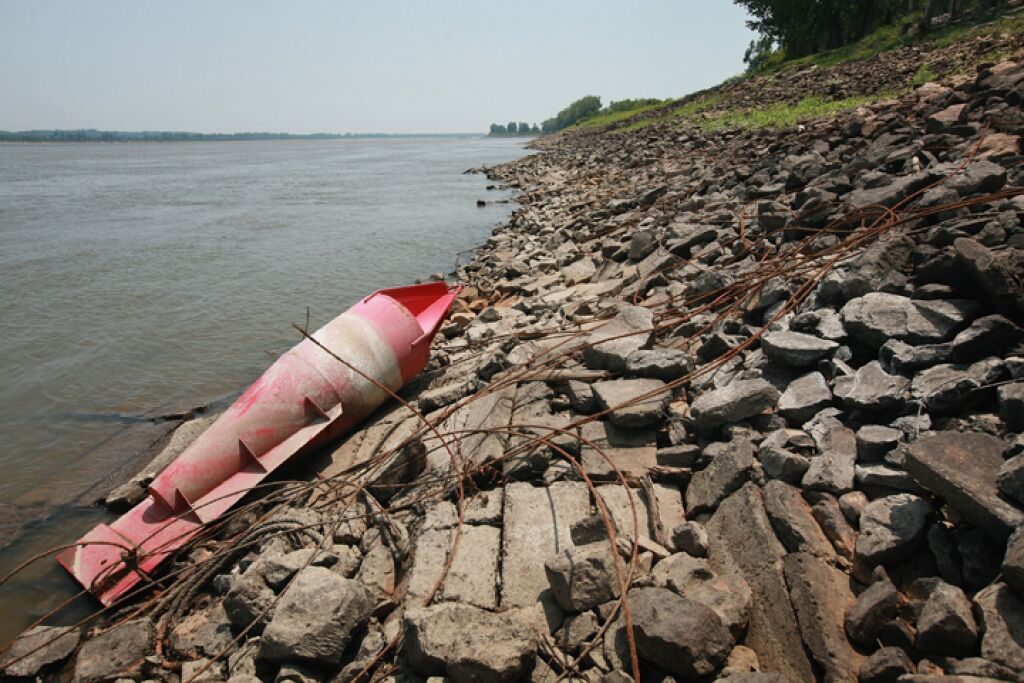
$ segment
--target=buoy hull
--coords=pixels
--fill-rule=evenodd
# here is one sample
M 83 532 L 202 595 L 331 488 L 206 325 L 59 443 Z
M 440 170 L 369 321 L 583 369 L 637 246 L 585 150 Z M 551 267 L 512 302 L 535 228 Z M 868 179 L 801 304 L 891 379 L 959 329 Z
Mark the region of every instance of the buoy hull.
M 58 555 L 58 561 L 107 606 L 128 592 L 199 531 L 220 516 L 285 462 L 345 433 L 368 416 L 425 367 L 431 341 L 459 291 L 440 282 L 378 291 L 361 301 L 284 354 L 205 431 L 183 453 L 151 482 L 146 499 L 112 524 L 97 526 L 68 550 Z

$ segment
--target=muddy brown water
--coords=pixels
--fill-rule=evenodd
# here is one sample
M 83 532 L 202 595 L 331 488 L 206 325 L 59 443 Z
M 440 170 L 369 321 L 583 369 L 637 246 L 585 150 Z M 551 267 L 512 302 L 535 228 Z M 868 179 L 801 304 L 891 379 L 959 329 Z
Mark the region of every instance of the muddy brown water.
M 111 144 L 0 144 L 0 521 L 0 576 L 35 554 L 74 540 L 107 515 L 90 504 L 121 474 L 135 466 L 139 451 L 174 424 L 155 419 L 228 398 L 257 377 L 277 353 L 298 341 L 292 322 L 322 325 L 368 292 L 452 269 L 457 253 L 480 244 L 511 211 L 510 203 L 476 207 L 476 199 L 509 199 L 508 192 L 487 192 L 484 176 L 462 174 L 465 169 L 523 156 L 522 141 L 478 138 Z M 75 593 L 76 587 L 49 557 L 0 589 L 0 642 L 5 642 L 34 620 Z M 96 604 L 82 599 L 67 616 L 79 615 Z

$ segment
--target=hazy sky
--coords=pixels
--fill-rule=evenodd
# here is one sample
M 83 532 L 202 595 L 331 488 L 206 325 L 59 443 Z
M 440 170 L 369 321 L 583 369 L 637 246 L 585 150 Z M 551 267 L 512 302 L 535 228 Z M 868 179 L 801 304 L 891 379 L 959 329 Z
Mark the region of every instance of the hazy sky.
M 582 95 L 597 94 L 605 101 L 634 97 L 675 97 L 716 83 L 742 70 L 741 56 L 752 35 L 744 26 L 745 14 L 728 0 L 566 0 L 486 2 L 482 0 L 281 1 L 0 0 L 0 129 L 79 128 L 138 130 L 340 132 L 456 132 L 485 130 L 490 122 L 541 121 Z

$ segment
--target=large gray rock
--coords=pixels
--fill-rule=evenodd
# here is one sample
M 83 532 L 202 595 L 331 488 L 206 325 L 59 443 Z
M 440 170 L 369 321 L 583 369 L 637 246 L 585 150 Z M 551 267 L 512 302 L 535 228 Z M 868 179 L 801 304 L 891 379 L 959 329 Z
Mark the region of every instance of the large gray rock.
M 589 368 L 621 372 L 625 370 L 628 358 L 632 353 L 649 346 L 653 335 L 654 320 L 652 312 L 648 309 L 636 306 L 628 306 L 618 313 L 615 318 L 590 333 L 587 339 L 588 346 L 583 350 L 583 360 Z
M 721 668 L 734 645 L 732 637 L 715 612 L 703 604 L 684 598 L 665 588 L 651 587 L 635 589 L 630 592 L 629 599 L 637 649 L 640 659 L 668 672 L 689 679 L 710 676 Z
M 621 594 L 619 579 L 616 570 L 616 556 L 609 543 L 599 542 L 569 548 L 547 560 L 544 565 L 554 599 L 565 611 L 576 613 L 585 611 L 616 598 Z M 624 576 L 627 569 L 626 564 L 620 561 L 618 565 Z
M 820 411 L 830 406 L 833 398 L 832 393 L 823 375 L 819 372 L 812 372 L 798 378 L 790 383 L 782 394 L 778 401 L 779 414 L 786 419 L 790 425 L 799 425 L 805 423 Z
M 766 356 L 773 362 L 792 367 L 814 367 L 818 361 L 828 357 L 840 346 L 837 342 L 798 332 L 788 331 L 780 331 L 767 333 L 761 339 L 761 346 Z
M 0 671 L 10 677 L 34 677 L 45 667 L 67 658 L 77 648 L 80 638 L 80 630 L 76 628 L 49 626 L 36 626 L 18 636 L 0 657 Z
M 952 336 L 957 329 L 967 323 L 977 308 L 977 303 L 965 300 L 912 300 L 903 296 L 879 292 L 873 292 L 850 301 L 840 310 L 843 323 L 852 338 L 876 350 L 892 338 L 914 345 L 941 342 Z
M 1024 513 L 1002 499 L 996 486 L 996 478 L 1002 463 L 1003 442 L 997 438 L 979 433 L 943 432 L 922 438 L 907 449 L 905 467 L 918 484 L 944 500 L 975 525 L 997 540 L 1004 541 L 1024 520 Z
M 118 678 L 134 678 L 140 676 L 146 656 L 152 653 L 155 634 L 154 624 L 147 618 L 127 622 L 86 641 L 79 650 L 76 660 L 74 674 L 74 683 L 89 683 Z
M 1003 463 L 997 475 L 997 487 L 1002 494 L 1012 501 L 1024 506 L 1024 453 L 1008 459 Z
M 886 579 L 877 581 L 864 590 L 858 597 L 847 613 L 845 619 L 845 629 L 851 640 L 866 647 L 870 647 L 874 645 L 883 626 L 896 616 L 900 601 L 899 595 L 891 581 Z
M 784 560 L 785 575 L 803 639 L 812 656 L 824 672 L 823 680 L 838 682 L 842 681 L 855 682 L 864 658 L 848 642 L 844 629 L 844 616 L 854 600 L 850 587 L 850 579 L 845 573 L 821 559 L 806 553 L 791 553 Z
M 402 656 L 412 671 L 423 676 L 444 676 L 455 683 L 513 682 L 523 680 L 533 668 L 536 654 L 536 642 L 523 626 L 508 616 L 457 603 L 442 603 L 429 607 L 408 609 L 404 616 L 405 635 Z
M 982 633 L 981 654 L 984 658 L 1019 672 L 1024 672 L 1024 602 L 1017 598 L 1004 583 L 994 583 L 976 594 L 974 599 Z
M 689 355 L 679 349 L 665 348 L 655 348 L 648 350 L 639 350 L 631 354 L 627 359 L 626 372 L 631 375 L 662 380 L 668 382 L 675 380 L 691 372 L 694 367 L 694 361 Z
M 707 560 L 682 553 L 677 553 L 657 562 L 650 576 L 657 585 L 669 588 L 682 596 L 705 605 L 715 611 L 735 640 L 739 641 L 745 633 L 749 618 L 751 598 L 751 591 L 745 580 L 737 574 L 720 574 L 712 570 Z
M 625 428 L 640 428 L 659 423 L 672 397 L 672 392 L 663 381 L 656 379 L 623 379 L 594 383 L 592 389 L 599 408 L 603 410 L 611 410 L 609 417 L 610 421 L 617 426 Z
M 704 392 L 692 403 L 691 412 L 699 428 L 704 429 L 713 429 L 725 424 L 739 421 L 754 416 L 775 405 L 779 398 L 779 391 L 765 380 L 740 380 L 734 381 L 724 388 Z
M 748 479 L 754 463 L 753 454 L 753 447 L 749 439 L 739 437 L 730 442 L 706 467 L 693 475 L 686 491 L 686 509 L 693 515 L 713 509 L 725 497 L 741 487 Z
M 855 409 L 874 412 L 882 411 L 897 407 L 903 403 L 906 392 L 910 386 L 910 380 L 901 376 L 887 373 L 878 361 L 873 361 L 858 369 L 848 390 L 842 396 L 844 403 Z
M 860 534 L 856 543 L 856 557 L 871 566 L 898 561 L 912 556 L 919 548 L 926 534 L 928 519 L 933 511 L 928 502 L 914 495 L 903 493 L 877 499 L 868 504 L 860 518 Z
M 925 652 L 962 657 L 972 655 L 977 649 L 978 629 L 972 614 L 971 603 L 960 588 L 941 582 L 933 588 L 919 615 L 917 623 L 917 647 Z
M 997 359 L 987 359 L 968 365 L 941 364 L 924 370 L 915 376 L 911 385 L 911 397 L 922 404 L 932 415 L 943 415 L 953 413 L 977 403 L 984 395 L 976 390 L 998 379 L 1002 372 L 1002 363 Z
M 338 665 L 354 631 L 365 624 L 373 610 L 374 598 L 370 590 L 359 581 L 344 578 L 325 568 L 309 566 L 298 573 L 281 596 L 273 618 L 264 631 L 259 657 L 273 661 L 304 661 L 324 665 Z
M 747 634 L 744 643 L 755 651 L 764 669 L 781 672 L 784 680 L 811 683 L 816 680 L 802 641 L 782 568 L 786 551 L 775 536 L 758 487 L 751 482 L 722 501 L 706 527 L 709 535 L 709 560 L 715 572 L 740 574 L 746 581 L 752 591 L 751 611 Z

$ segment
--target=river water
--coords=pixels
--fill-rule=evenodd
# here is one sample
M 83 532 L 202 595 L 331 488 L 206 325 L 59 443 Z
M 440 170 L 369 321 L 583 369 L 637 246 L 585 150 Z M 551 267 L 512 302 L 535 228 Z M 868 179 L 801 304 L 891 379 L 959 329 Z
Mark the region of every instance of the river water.
M 521 140 L 476 138 L 101 144 L 0 144 L 0 537 L 16 528 L 14 542 L 0 548 L 0 575 L 41 549 L 73 541 L 104 516 L 90 505 L 111 473 L 123 467 L 149 418 L 231 395 L 257 377 L 277 353 L 299 341 L 291 323 L 324 324 L 368 292 L 451 270 L 457 253 L 480 244 L 511 210 L 509 203 L 476 207 L 476 199 L 508 199 L 508 192 L 485 192 L 486 178 L 462 173 L 466 168 L 514 159 L 524 154 Z M 75 591 L 74 585 L 48 557 L 19 579 L 0 588 L 0 644 Z

